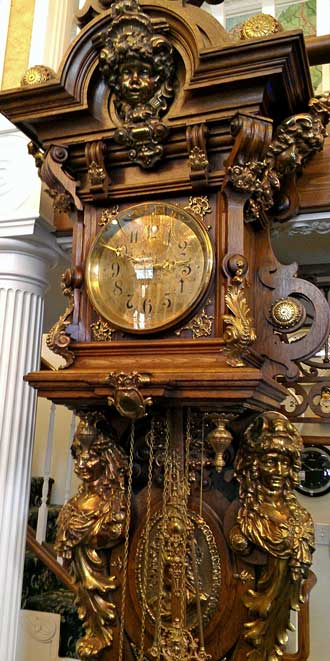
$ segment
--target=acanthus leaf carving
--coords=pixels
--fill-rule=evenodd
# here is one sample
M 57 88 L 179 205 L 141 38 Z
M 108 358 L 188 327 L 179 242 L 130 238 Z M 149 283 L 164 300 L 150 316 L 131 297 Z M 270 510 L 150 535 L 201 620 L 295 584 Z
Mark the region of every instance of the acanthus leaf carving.
M 256 341 L 256 334 L 250 309 L 246 299 L 245 289 L 246 283 L 246 277 L 248 266 L 246 258 L 241 255 L 232 255 L 224 259 L 224 269 L 230 280 L 225 297 L 226 304 L 231 314 L 227 314 L 223 315 L 223 321 L 226 327 L 223 335 L 225 346 L 224 352 L 229 356 L 227 362 L 230 366 L 237 367 L 241 367 L 245 366 L 244 355 L 246 355 L 250 347 Z

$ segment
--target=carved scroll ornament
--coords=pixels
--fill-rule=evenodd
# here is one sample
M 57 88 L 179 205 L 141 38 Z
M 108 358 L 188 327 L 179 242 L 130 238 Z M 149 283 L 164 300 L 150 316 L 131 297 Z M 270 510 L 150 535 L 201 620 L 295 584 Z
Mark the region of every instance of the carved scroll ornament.
M 302 601 L 302 584 L 310 565 L 314 544 L 313 524 L 310 515 L 297 501 L 294 490 L 299 481 L 300 459 L 302 440 L 297 430 L 282 414 L 270 412 L 258 416 L 246 431 L 236 458 L 236 474 L 239 484 L 239 507 L 236 523 L 230 532 L 230 542 L 233 550 L 247 558 L 256 548 L 266 553 L 267 563 L 262 565 L 255 589 L 246 590 L 243 599 L 250 615 L 233 656 L 233 661 L 248 659 L 255 661 L 275 660 L 282 658 L 287 638 L 286 630 L 290 627 L 290 609 L 299 610 L 299 605 Z
M 81 659 L 98 658 L 103 650 L 111 646 L 113 637 L 112 627 L 116 618 L 116 610 L 110 594 L 118 587 L 114 576 L 108 575 L 109 550 L 119 544 L 123 539 L 126 508 L 125 483 L 126 460 L 122 452 L 113 442 L 111 438 L 98 430 L 99 415 L 92 413 L 82 414 L 73 442 L 72 448 L 75 464 L 75 472 L 82 481 L 77 494 L 64 505 L 59 516 L 56 543 L 57 552 L 69 563 L 77 586 L 78 613 L 86 632 L 83 638 L 78 641 L 77 652 Z
M 158 119 L 166 112 L 173 93 L 174 60 L 172 47 L 167 38 L 156 32 L 149 17 L 141 11 L 137 0 L 125 0 L 125 2 L 116 2 L 112 4 L 112 20 L 108 30 L 98 35 L 95 40 L 95 45 L 100 49 L 99 62 L 100 69 L 115 97 L 115 106 L 121 125 L 116 131 L 114 137 L 116 141 L 129 148 L 129 159 L 144 168 L 151 168 L 163 155 L 163 144 L 168 132 L 166 125 Z
M 67 332 L 67 328 L 72 322 L 72 318 L 74 307 L 74 295 L 73 291 L 74 277 L 73 272 L 69 269 L 63 273 L 61 285 L 64 295 L 68 297 L 68 304 L 65 311 L 55 323 L 47 334 L 46 341 L 47 347 L 56 354 L 65 359 L 65 364 L 59 367 L 60 370 L 68 367 L 74 362 L 75 356 L 73 352 L 69 348 L 71 340 L 70 336 Z

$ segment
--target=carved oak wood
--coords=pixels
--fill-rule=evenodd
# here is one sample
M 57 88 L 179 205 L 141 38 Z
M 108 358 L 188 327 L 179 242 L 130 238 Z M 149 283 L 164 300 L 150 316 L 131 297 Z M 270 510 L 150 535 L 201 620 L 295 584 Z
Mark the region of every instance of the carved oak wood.
M 313 116 L 307 107 L 312 93 L 306 49 L 302 32 L 280 32 L 268 38 L 235 43 L 215 19 L 203 10 L 177 1 L 141 0 L 140 8 L 134 0 L 116 3 L 91 1 L 81 11 L 79 21 L 85 25 L 65 56 L 55 80 L 33 87 L 5 91 L 0 94 L 0 110 L 34 142 L 30 149 L 41 176 L 53 196 L 59 231 L 73 231 L 72 266 L 63 276 L 62 288 L 68 299 L 67 308 L 48 336 L 48 345 L 65 359 L 64 370 L 42 370 L 25 377 L 40 395 L 79 411 L 82 417 L 93 417 L 93 438 L 99 451 L 95 414 L 104 418 L 107 428 L 115 431 L 116 443 L 129 454 L 129 418 L 136 419 L 137 446 L 131 485 L 133 492 L 126 514 L 130 524 L 127 539 L 128 569 L 127 617 L 124 641 L 120 643 L 121 588 L 125 550 L 122 543 L 99 551 L 104 565 L 109 562 L 116 624 L 109 635 L 109 649 L 102 648 L 97 655 L 105 661 L 120 657 L 134 659 L 142 617 L 136 566 L 147 516 L 148 500 L 145 458 L 147 451 L 145 412 L 172 417 L 171 429 L 179 458 L 183 457 L 182 407 L 195 407 L 202 419 L 205 412 L 223 412 L 232 425 L 234 440 L 224 460 L 225 472 L 219 474 L 207 464 L 204 472 L 205 492 L 201 516 L 197 477 L 193 480 L 188 508 L 191 518 L 198 511 L 213 542 L 214 555 L 221 557 L 222 581 L 215 599 L 215 608 L 205 626 L 206 651 L 216 661 L 223 657 L 244 659 L 243 652 L 234 650 L 248 616 L 242 594 L 256 585 L 258 571 L 267 563 L 266 549 L 254 549 L 248 562 L 231 548 L 228 535 L 238 510 L 232 463 L 246 423 L 260 411 L 279 408 L 288 391 L 276 378 L 279 374 L 292 379 L 296 377 L 296 362 L 313 354 L 323 343 L 329 328 L 329 308 L 313 285 L 295 277 L 296 267 L 279 265 L 272 252 L 269 239 L 270 219 L 280 216 L 281 192 L 288 197 L 290 210 L 296 206 L 297 186 L 286 187 L 285 169 L 291 153 L 285 140 L 290 126 L 312 125 L 315 145 L 301 155 L 302 163 L 323 145 L 328 108 L 325 103 Z M 141 202 L 163 202 L 189 210 L 205 227 L 213 247 L 214 265 L 208 288 L 180 322 L 151 335 L 130 333 L 112 325 L 97 314 L 86 286 L 86 266 L 89 250 L 103 223 L 112 221 L 118 212 Z M 139 32 L 150 71 L 143 97 L 138 103 L 119 88 L 111 67 L 124 41 L 128 50 L 133 47 L 128 32 L 120 31 L 125 22 Z M 152 515 L 157 518 L 161 503 L 162 471 L 153 473 L 150 494 Z M 293 344 L 287 341 L 291 331 L 303 329 L 307 314 L 313 317 L 302 340 Z M 146 658 L 150 658 L 154 628 L 150 619 L 146 621 Z M 303 178 L 297 183 L 302 205 L 310 205 Z M 222 443 L 225 428 L 219 424 L 213 436 Z M 304 635 L 299 661 L 305 659 L 308 642 Z M 303 150 L 296 136 L 289 145 Z M 307 167 L 317 172 L 317 157 Z M 178 609 L 177 597 L 172 596 L 171 609 Z M 198 433 L 193 439 L 193 451 L 198 446 Z M 90 649 L 83 658 L 98 656 Z M 159 61 L 166 51 L 170 62 Z M 131 479 L 126 475 L 126 490 Z

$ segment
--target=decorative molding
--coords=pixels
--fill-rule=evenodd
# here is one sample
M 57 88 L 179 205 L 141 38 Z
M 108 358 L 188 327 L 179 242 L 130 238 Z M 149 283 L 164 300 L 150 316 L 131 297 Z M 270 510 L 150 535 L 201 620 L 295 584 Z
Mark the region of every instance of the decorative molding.
M 104 209 L 98 224 L 101 228 L 108 224 L 115 220 L 117 215 L 119 211 L 119 207 L 120 206 L 116 205 L 109 209 Z
M 93 323 L 90 327 L 92 331 L 93 340 L 100 342 L 108 342 L 112 341 L 112 336 L 116 329 L 110 326 L 111 325 L 107 322 L 100 319 L 98 321 Z
M 208 315 L 206 311 L 206 307 L 211 304 L 211 300 L 208 300 L 205 305 L 200 312 L 195 315 L 186 325 L 175 331 L 175 334 L 179 336 L 182 332 L 187 330 L 192 332 L 192 339 L 197 339 L 203 337 L 208 337 L 212 335 L 214 316 L 212 315 Z
M 188 204 L 183 208 L 188 211 L 193 212 L 194 215 L 198 216 L 201 221 L 204 221 L 205 215 L 211 213 L 212 209 L 209 203 L 209 198 L 205 194 L 204 196 L 194 197 L 189 197 Z

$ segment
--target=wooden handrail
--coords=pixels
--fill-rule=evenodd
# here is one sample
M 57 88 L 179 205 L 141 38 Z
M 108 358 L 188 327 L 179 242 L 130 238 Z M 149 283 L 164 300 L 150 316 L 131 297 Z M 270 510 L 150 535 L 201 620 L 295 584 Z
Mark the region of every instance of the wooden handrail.
M 306 44 L 308 56 L 309 61 L 310 65 L 317 65 L 326 64 L 330 62 L 330 34 L 326 35 L 310 37 L 306 37 Z
M 42 545 L 36 540 L 34 530 L 29 526 L 27 526 L 27 544 L 29 548 L 38 558 L 43 564 L 47 566 L 50 571 L 54 573 L 59 580 L 71 591 L 77 594 L 77 588 L 73 580 L 67 570 L 59 564 L 51 552 L 43 545 Z

